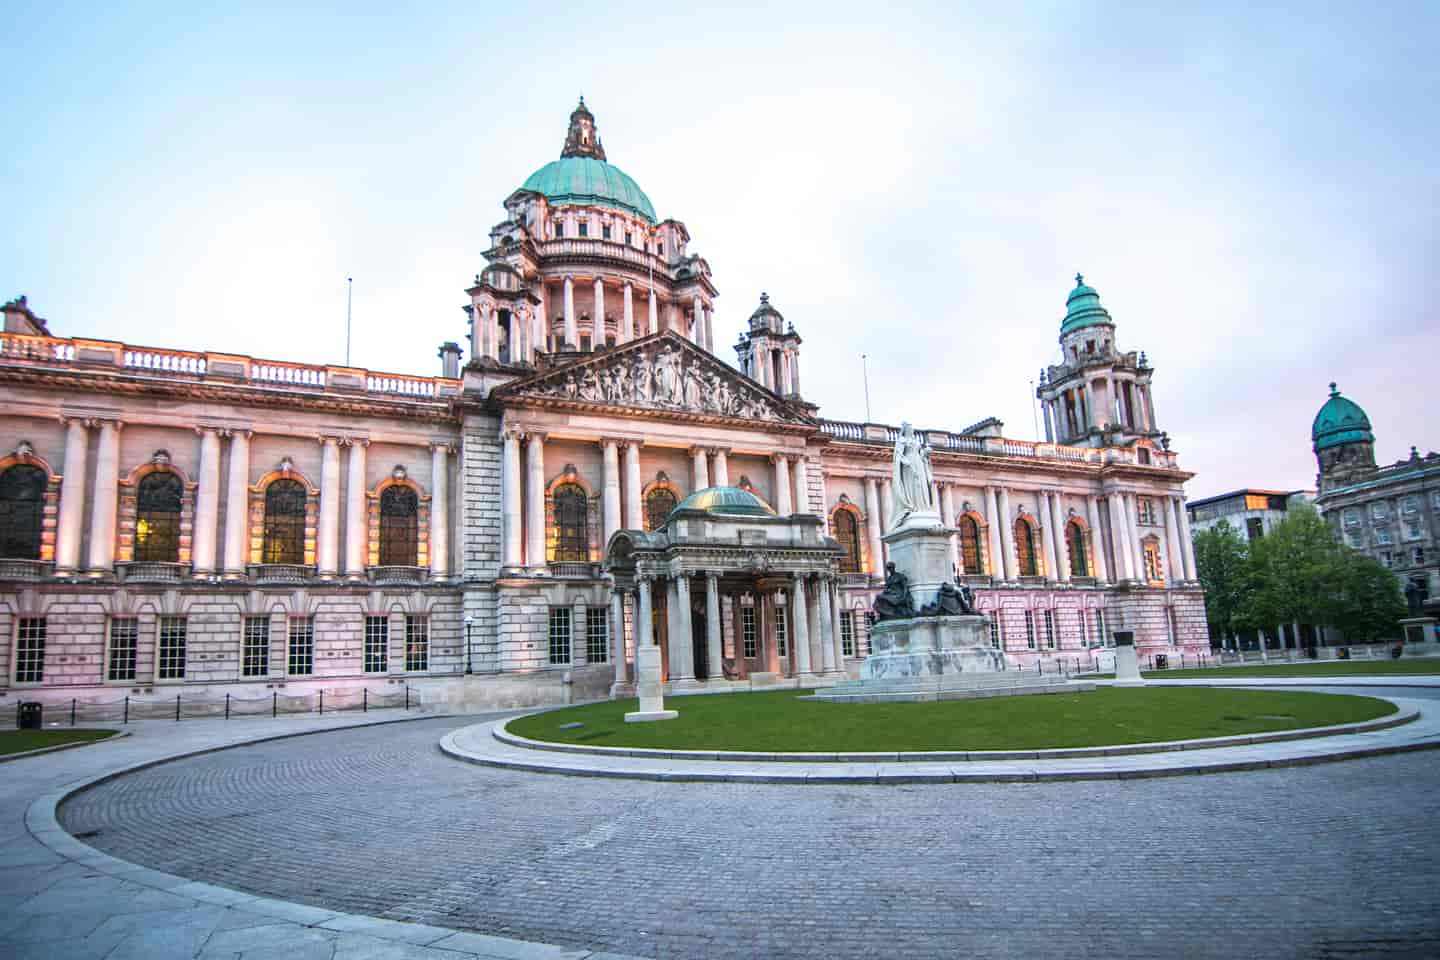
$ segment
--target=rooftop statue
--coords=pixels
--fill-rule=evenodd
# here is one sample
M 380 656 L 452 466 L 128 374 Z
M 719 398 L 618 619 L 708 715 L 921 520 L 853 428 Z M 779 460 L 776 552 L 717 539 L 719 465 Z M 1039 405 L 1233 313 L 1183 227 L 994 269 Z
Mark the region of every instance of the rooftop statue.
M 932 498 L 933 474 L 930 448 L 906 421 L 895 443 L 892 468 L 893 528 L 899 528 L 911 514 L 934 513 L 935 507 Z

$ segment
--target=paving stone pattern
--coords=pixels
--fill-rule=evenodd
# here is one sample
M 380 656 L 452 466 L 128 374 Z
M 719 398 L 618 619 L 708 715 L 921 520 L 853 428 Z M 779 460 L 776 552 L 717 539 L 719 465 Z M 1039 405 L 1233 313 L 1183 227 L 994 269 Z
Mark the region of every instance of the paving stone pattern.
M 893 786 L 810 786 L 658 783 L 515 773 L 455 762 L 438 754 L 438 737 L 470 721 L 449 719 L 332 733 L 242 748 L 157 767 L 107 783 L 64 806 L 61 822 L 115 856 L 180 875 L 316 906 L 564 945 L 662 957 L 1009 956 L 1303 957 L 1440 955 L 1440 770 L 1432 753 L 1254 772 L 1114 782 Z

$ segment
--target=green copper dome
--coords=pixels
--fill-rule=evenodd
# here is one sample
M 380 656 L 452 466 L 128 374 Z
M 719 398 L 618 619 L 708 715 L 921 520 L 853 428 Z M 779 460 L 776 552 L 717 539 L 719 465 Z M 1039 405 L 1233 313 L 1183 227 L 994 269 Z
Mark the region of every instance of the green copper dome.
M 1332 381 L 1330 395 L 1315 417 L 1312 427 L 1313 448 L 1316 452 L 1346 443 L 1375 441 L 1367 415 L 1359 405 L 1341 395 Z
M 776 516 L 775 512 L 751 492 L 732 486 L 714 486 L 694 492 L 680 502 L 672 513 L 684 510 L 700 510 L 712 514 L 726 516 Z
M 542 194 L 552 202 L 611 207 L 641 216 L 652 223 L 656 222 L 656 214 L 649 198 L 627 174 L 609 163 L 591 156 L 568 156 L 547 164 L 535 172 L 526 180 L 521 189 Z
M 1061 336 L 1085 327 L 1102 324 L 1113 325 L 1113 321 L 1105 308 L 1101 305 L 1097 292 L 1091 287 L 1084 284 L 1082 274 L 1076 273 L 1076 285 L 1067 298 L 1067 312 L 1061 327 Z

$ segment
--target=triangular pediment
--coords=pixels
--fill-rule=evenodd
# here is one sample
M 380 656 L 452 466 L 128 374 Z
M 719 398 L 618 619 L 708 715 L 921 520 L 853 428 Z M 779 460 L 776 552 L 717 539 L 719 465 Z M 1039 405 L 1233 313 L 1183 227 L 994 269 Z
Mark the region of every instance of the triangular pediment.
M 815 424 L 814 420 L 673 331 L 660 332 L 498 388 L 493 395 L 502 402 L 528 400 L 621 410 L 665 411 L 696 416 L 803 425 Z

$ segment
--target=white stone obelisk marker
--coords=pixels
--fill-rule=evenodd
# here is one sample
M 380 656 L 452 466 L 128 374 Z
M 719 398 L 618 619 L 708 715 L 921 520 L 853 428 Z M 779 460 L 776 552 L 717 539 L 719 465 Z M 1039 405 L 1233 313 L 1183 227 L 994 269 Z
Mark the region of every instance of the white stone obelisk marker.
M 678 712 L 664 708 L 661 650 L 658 646 L 640 646 L 636 652 L 636 668 L 638 679 L 639 711 L 624 714 L 625 722 L 645 722 L 678 718 Z

